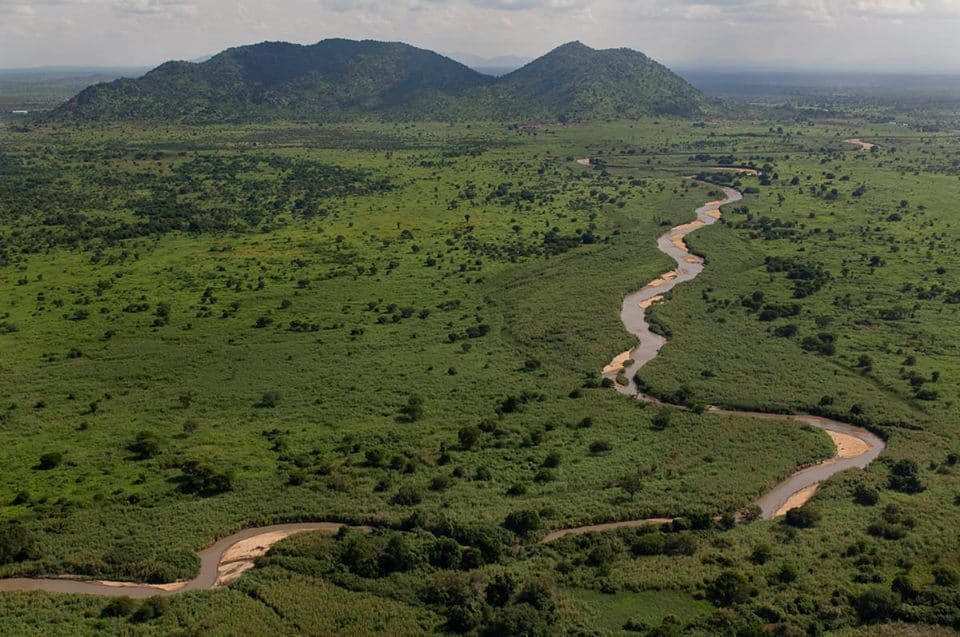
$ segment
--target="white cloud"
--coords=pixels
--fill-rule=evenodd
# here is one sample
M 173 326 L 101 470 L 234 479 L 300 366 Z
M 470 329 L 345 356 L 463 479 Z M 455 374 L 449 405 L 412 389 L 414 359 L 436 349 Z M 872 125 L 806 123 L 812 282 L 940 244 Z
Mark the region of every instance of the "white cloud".
M 814 66 L 895 64 L 927 64 L 960 69 L 960 54 L 954 44 L 960 21 L 960 0 L 0 0 L 0 66 L 26 66 L 46 64 L 153 64 L 170 58 L 189 59 L 238 45 L 269 39 L 311 43 L 327 37 L 367 38 L 404 41 L 434 50 L 467 51 L 486 57 L 509 54 L 533 57 L 566 41 L 578 39 L 596 47 L 629 46 L 666 62 L 719 64 L 726 60 L 753 65 Z
M 922 0 L 856 0 L 855 5 L 855 10 L 861 13 L 885 15 L 893 16 L 916 15 L 924 12 L 926 8 L 926 3 Z

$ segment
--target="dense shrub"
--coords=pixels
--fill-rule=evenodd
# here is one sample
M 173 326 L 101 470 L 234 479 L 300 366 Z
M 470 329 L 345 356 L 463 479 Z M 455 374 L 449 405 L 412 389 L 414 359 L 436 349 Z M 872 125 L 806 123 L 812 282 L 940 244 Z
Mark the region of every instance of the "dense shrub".
M 231 491 L 233 487 L 231 472 L 218 471 L 203 461 L 192 460 L 185 463 L 182 468 L 183 474 L 179 488 L 181 492 L 207 496 L 211 496 Z
M 541 525 L 540 515 L 536 510 L 521 510 L 512 512 L 505 517 L 504 526 L 508 529 L 520 535 L 527 535 L 538 530 Z
M 160 443 L 158 437 L 151 432 L 145 431 L 138 433 L 134 441 L 128 446 L 128 450 L 135 454 L 136 459 L 141 460 L 151 459 L 160 453 Z
M 856 487 L 854 491 L 854 501 L 858 504 L 865 506 L 871 506 L 876 504 L 879 500 L 879 492 L 875 489 L 874 489 L 862 484 Z
M 808 528 L 814 526 L 819 520 L 821 515 L 816 511 L 805 507 L 790 509 L 785 516 L 785 521 L 788 525 L 799 528 Z
M 901 605 L 897 596 L 891 591 L 879 588 L 870 588 L 855 596 L 853 600 L 853 605 L 861 622 L 867 624 L 884 622 L 895 618 Z
M 275 390 L 264 392 L 258 405 L 259 406 L 265 408 L 274 408 L 279 404 L 281 397 L 280 392 Z
M 405 506 L 413 506 L 421 503 L 423 499 L 423 494 L 417 487 L 410 485 L 402 485 L 391 501 L 395 504 Z
M 63 455 L 58 452 L 49 452 L 40 456 L 37 466 L 38 469 L 43 470 L 51 470 L 60 465 L 63 459 Z
M 750 599 L 751 589 L 748 580 L 743 574 L 735 571 L 724 571 L 707 586 L 707 595 L 709 599 L 719 606 L 729 606 L 742 603 Z
M 28 530 L 17 522 L 0 522 L 0 564 L 5 564 L 23 560 L 29 558 L 34 545 L 33 537 Z
M 912 494 L 922 492 L 925 488 L 920 480 L 919 473 L 919 466 L 916 461 L 908 459 L 902 459 L 895 464 L 892 468 L 888 483 L 891 489 L 905 493 L 910 493 Z
M 110 601 L 104 608 L 100 614 L 104 617 L 125 617 L 133 613 L 137 605 L 136 601 L 128 597 L 119 597 Z

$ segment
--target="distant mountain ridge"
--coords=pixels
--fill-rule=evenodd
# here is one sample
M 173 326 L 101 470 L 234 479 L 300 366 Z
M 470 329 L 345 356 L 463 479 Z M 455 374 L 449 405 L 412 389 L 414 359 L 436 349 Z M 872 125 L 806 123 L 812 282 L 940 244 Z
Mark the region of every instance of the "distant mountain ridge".
M 52 113 L 54 118 L 85 121 L 146 120 L 221 122 L 293 119 L 328 121 L 368 118 L 419 120 L 536 118 L 541 119 L 593 119 L 660 115 L 697 116 L 709 109 L 710 103 L 699 91 L 665 67 L 638 52 L 627 49 L 595 50 L 577 42 L 569 43 L 500 78 L 490 77 L 434 52 L 399 43 L 329 39 L 308 46 L 273 41 L 228 49 L 201 63 L 166 62 L 138 79 L 122 79 L 88 87 Z

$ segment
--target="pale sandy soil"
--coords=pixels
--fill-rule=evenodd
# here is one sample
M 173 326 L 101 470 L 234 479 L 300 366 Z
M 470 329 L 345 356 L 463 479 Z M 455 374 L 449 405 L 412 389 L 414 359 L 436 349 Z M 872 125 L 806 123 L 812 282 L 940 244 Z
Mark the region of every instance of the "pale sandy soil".
M 845 140 L 843 140 L 847 143 L 853 144 L 859 146 L 862 151 L 869 151 L 877 145 L 872 143 L 864 141 L 858 138 L 854 138 Z
M 591 159 L 589 158 L 583 158 L 581 159 L 577 159 L 576 162 L 577 163 L 583 166 L 590 166 L 591 164 Z
M 173 592 L 177 591 L 185 587 L 188 582 L 183 581 L 164 584 L 141 584 L 133 582 L 123 582 L 96 580 L 95 584 L 113 588 L 150 588 L 158 591 Z
M 787 512 L 795 508 L 801 507 L 813 497 L 819 488 L 819 483 L 807 487 L 793 494 L 782 507 L 775 512 L 774 518 L 786 515 Z
M 256 559 L 266 554 L 273 545 L 296 533 L 295 531 L 275 531 L 255 536 L 238 542 L 227 549 L 222 556 L 218 568 L 218 576 L 216 585 L 221 586 L 229 584 L 239 578 L 242 573 L 253 567 Z
M 828 464 L 837 460 L 855 458 L 863 455 L 871 450 L 871 446 L 865 441 L 853 435 L 829 430 L 825 430 L 835 444 L 837 451 L 834 457 L 821 464 Z M 791 509 L 801 507 L 813 497 L 819 488 L 819 484 L 814 484 L 793 494 L 782 507 L 775 512 L 774 517 L 785 515 Z
M 643 301 L 638 304 L 641 309 L 647 309 L 653 305 L 661 302 L 665 299 L 663 295 L 658 295 Z
M 625 363 L 630 357 L 631 352 L 629 350 L 618 355 L 604 368 L 602 372 L 604 375 L 612 373 L 619 373 L 623 368 Z
M 827 430 L 827 434 L 830 436 L 837 448 L 836 459 L 845 459 L 858 457 L 866 453 L 871 450 L 871 446 L 865 441 L 853 435 Z
M 653 287 L 653 288 L 662 286 L 665 283 L 677 277 L 678 273 L 675 271 L 672 271 L 665 273 L 658 278 L 653 280 L 644 287 Z
M 683 224 L 679 225 L 671 229 L 671 232 L 685 234 L 691 232 L 704 226 L 706 224 L 702 221 L 698 220 L 696 220 Z M 671 240 L 673 237 L 671 235 Z

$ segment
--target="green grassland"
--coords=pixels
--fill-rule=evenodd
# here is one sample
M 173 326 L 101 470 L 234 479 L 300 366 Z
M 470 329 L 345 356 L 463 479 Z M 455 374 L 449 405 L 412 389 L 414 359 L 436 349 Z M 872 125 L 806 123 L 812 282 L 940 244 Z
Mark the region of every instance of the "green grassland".
M 305 536 L 287 540 L 230 588 L 175 597 L 160 610 L 115 609 L 104 600 L 42 594 L 0 594 L 1 632 L 13 634 L 141 633 L 145 634 L 336 633 L 506 632 L 616 634 L 622 629 L 742 634 L 765 624 L 817 633 L 881 619 L 956 626 L 957 588 L 948 575 L 960 552 L 951 524 L 956 518 L 957 307 L 960 267 L 952 210 L 957 198 L 960 139 L 896 126 L 853 129 L 846 123 L 767 126 L 662 119 L 575 126 L 374 124 L 143 128 L 133 125 L 0 131 L 0 518 L 30 537 L 22 551 L 0 551 L 0 575 L 64 573 L 152 581 L 190 577 L 198 566 L 192 551 L 241 527 L 278 521 L 337 520 L 387 527 L 368 539 Z M 792 423 L 674 411 L 668 429 L 655 432 L 650 422 L 659 411 L 600 386 L 599 369 L 633 342 L 619 321 L 620 298 L 674 265 L 656 250 L 655 238 L 716 194 L 714 186 L 681 178 L 719 163 L 765 167 L 766 178 L 735 178 L 746 199 L 725 209 L 724 221 L 689 238 L 708 269 L 651 313 L 671 342 L 639 376 L 652 392 L 678 402 L 781 411 L 816 410 L 876 428 L 890 441 L 886 456 L 868 470 L 832 480 L 808 507 L 820 521 L 802 530 L 779 522 L 717 528 L 710 516 L 739 511 L 774 482 L 834 451 L 825 434 Z M 537 546 L 539 529 L 650 516 L 683 516 L 689 521 L 667 530 L 621 531 Z M 916 462 L 922 493 L 887 488 L 894 463 Z M 841 140 L 856 134 L 882 144 L 874 153 L 857 153 Z M 866 613 L 862 596 L 877 589 L 883 612 Z M 525 530 L 504 521 L 517 512 L 536 514 Z M 513 582 L 504 598 L 487 590 L 498 577 Z M 855 504 L 856 489 L 878 494 L 874 506 Z M 590 168 L 572 161 L 589 155 L 602 160 Z M 737 591 L 720 595 L 718 577 Z

